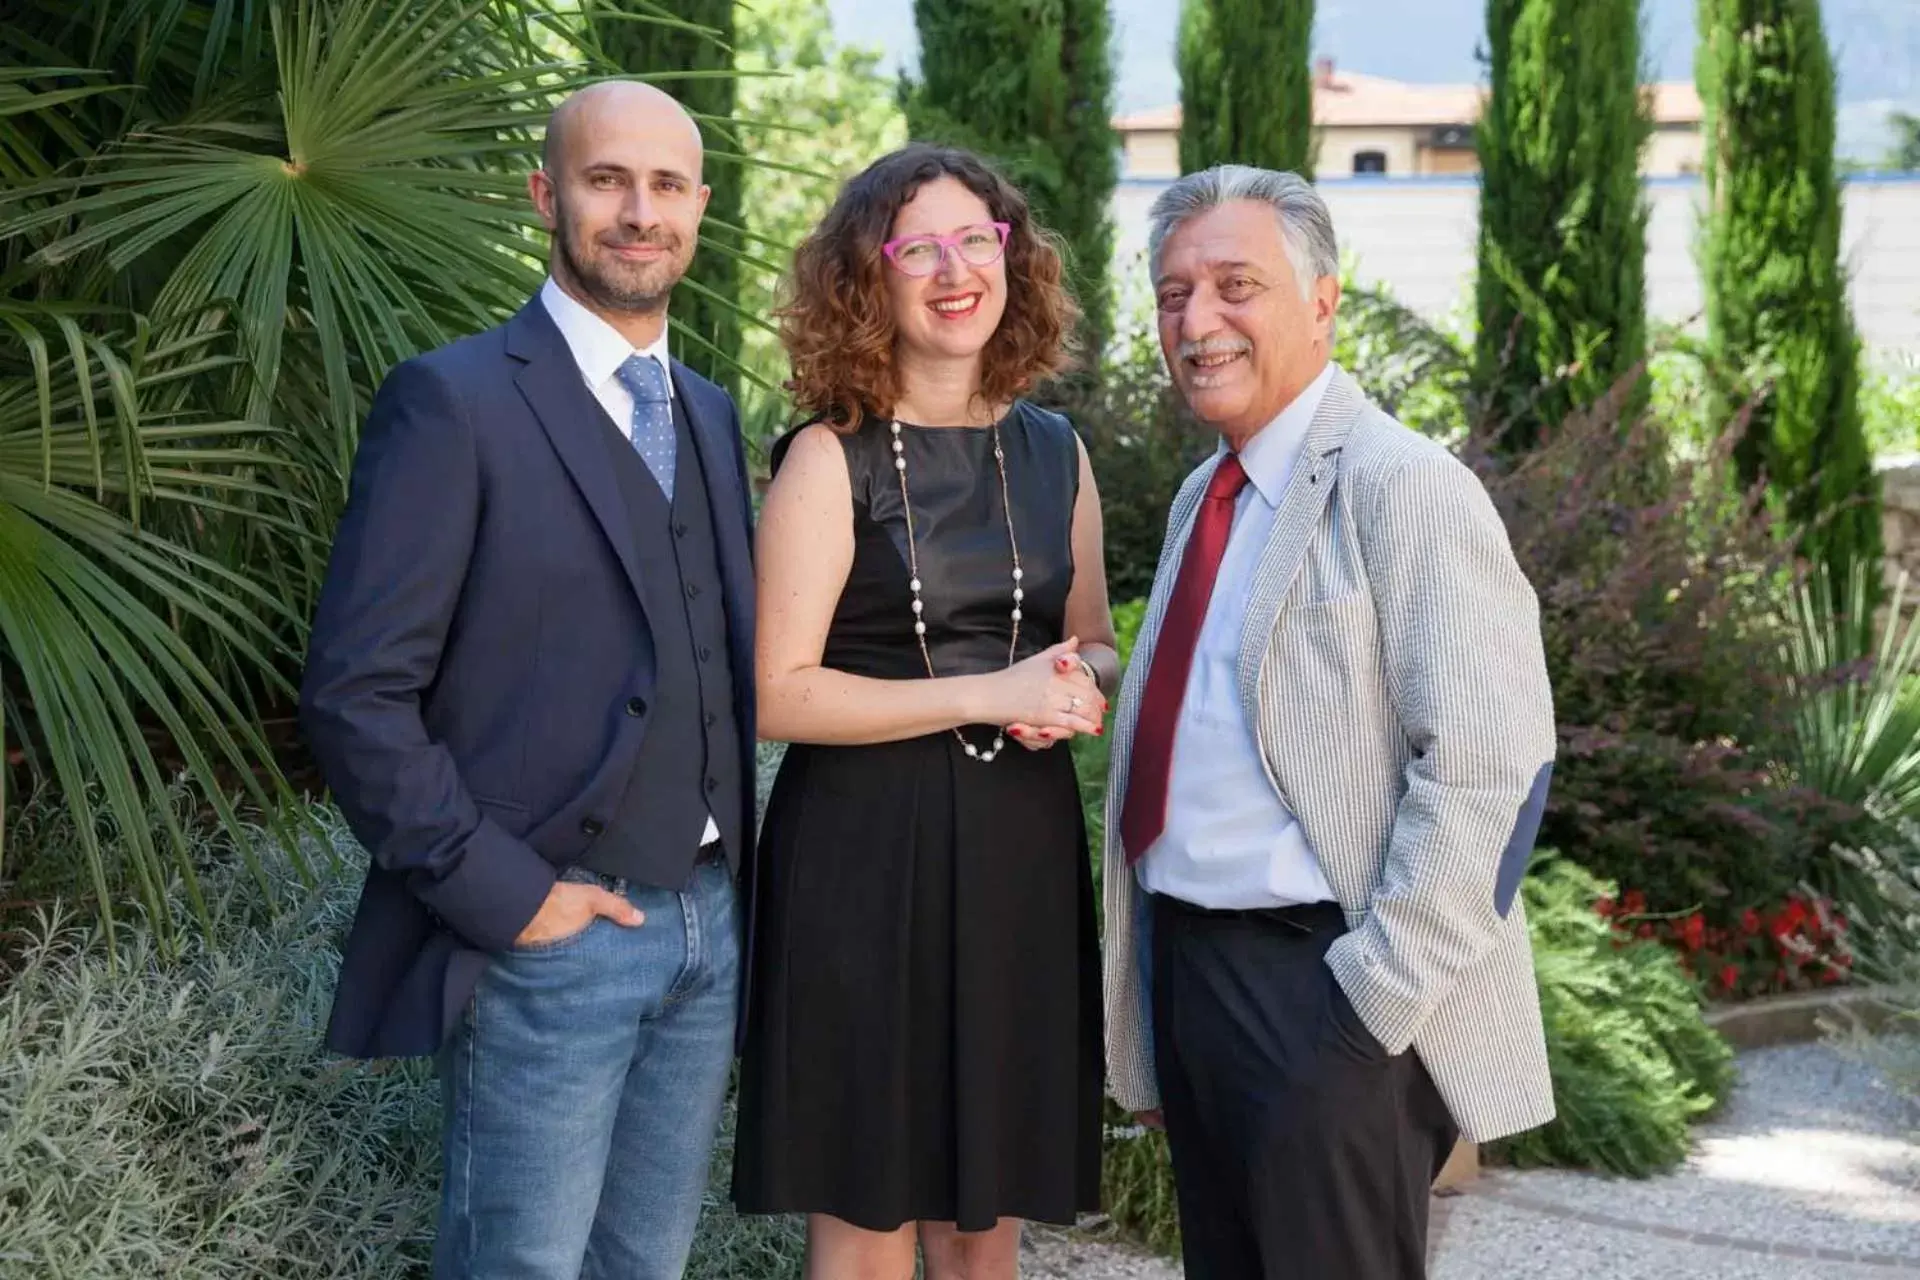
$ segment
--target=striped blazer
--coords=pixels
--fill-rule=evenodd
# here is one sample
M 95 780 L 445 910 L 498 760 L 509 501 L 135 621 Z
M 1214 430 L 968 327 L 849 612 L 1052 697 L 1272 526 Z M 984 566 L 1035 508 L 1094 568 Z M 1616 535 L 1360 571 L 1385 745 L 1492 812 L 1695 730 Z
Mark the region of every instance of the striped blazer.
M 1362 1020 L 1390 1053 L 1417 1050 L 1465 1137 L 1482 1142 L 1538 1125 L 1555 1113 L 1527 928 L 1517 893 L 1544 806 L 1556 740 L 1535 596 L 1515 561 L 1503 525 L 1477 478 L 1442 446 L 1407 429 L 1369 402 L 1351 376 L 1336 368 L 1295 467 L 1252 585 L 1238 669 L 1241 698 L 1275 791 L 1301 825 L 1349 921 L 1326 960 Z M 1104 862 L 1105 984 L 1109 1085 L 1118 1103 L 1135 1112 L 1158 1106 L 1150 1030 L 1146 896 L 1125 860 L 1119 820 L 1140 698 L 1180 558 L 1217 457 L 1191 475 L 1174 501 L 1156 580 L 1115 714 Z

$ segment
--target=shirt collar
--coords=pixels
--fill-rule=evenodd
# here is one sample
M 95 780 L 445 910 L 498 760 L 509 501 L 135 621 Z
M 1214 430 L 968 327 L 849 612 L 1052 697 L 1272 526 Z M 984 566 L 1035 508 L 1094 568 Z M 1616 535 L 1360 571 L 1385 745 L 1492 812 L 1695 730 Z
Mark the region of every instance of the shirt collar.
M 666 381 L 670 397 L 674 394 L 665 325 L 656 341 L 638 353 L 619 332 L 560 287 L 550 276 L 541 288 L 540 299 L 559 330 L 589 387 L 597 390 L 609 380 L 626 360 L 636 353 L 656 359 L 668 374 Z
M 1253 436 L 1238 455 L 1251 484 L 1269 506 L 1278 506 L 1332 376 L 1334 367 L 1329 360 L 1317 376 L 1265 427 Z

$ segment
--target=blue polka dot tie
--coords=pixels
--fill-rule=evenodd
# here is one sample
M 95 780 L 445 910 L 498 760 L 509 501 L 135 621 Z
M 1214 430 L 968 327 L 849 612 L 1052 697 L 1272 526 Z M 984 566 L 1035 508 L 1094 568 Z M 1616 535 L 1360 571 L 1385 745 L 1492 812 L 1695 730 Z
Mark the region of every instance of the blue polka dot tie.
M 617 375 L 634 399 L 630 440 L 670 502 L 673 498 L 677 444 L 672 414 L 670 393 L 665 371 L 657 360 L 648 355 L 633 355 L 620 366 Z

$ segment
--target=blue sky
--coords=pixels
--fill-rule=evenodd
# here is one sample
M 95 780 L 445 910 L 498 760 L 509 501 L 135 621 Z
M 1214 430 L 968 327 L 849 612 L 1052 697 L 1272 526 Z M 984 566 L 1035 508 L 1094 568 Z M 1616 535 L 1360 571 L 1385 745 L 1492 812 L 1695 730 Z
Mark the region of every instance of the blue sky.
M 1314 51 L 1349 69 L 1416 82 L 1463 82 L 1481 79 L 1477 53 L 1484 20 L 1485 0 L 1318 0 Z M 1841 150 L 1855 154 L 1875 154 L 1885 146 L 1885 112 L 1897 105 L 1920 111 L 1920 0 L 1823 0 L 1823 11 L 1840 70 Z M 1178 0 L 1113 0 L 1118 61 L 1117 106 L 1124 112 L 1176 101 L 1178 86 L 1172 55 Z M 893 66 L 911 65 L 916 52 L 911 0 L 829 0 L 837 33 L 843 41 L 882 46 Z M 1648 61 L 1661 79 L 1691 79 L 1696 0 L 1643 0 Z

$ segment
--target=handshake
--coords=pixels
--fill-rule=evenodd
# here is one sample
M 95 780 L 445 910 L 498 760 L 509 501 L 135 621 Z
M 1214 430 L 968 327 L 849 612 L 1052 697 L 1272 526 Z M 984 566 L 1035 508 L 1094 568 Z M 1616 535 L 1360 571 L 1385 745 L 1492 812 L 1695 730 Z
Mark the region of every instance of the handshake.
M 1108 701 L 1101 691 L 1093 665 L 1080 655 L 1078 637 L 1072 637 L 995 675 L 994 705 L 999 714 L 992 715 L 991 722 L 1005 725 L 1008 736 L 1031 750 L 1044 750 L 1078 734 L 1101 735 Z

